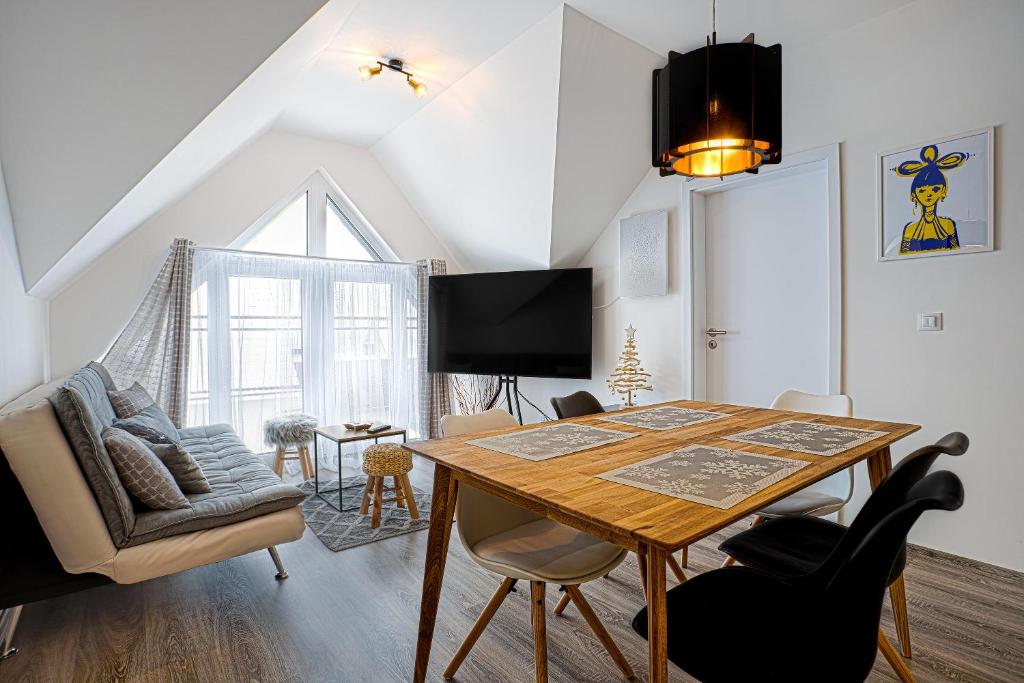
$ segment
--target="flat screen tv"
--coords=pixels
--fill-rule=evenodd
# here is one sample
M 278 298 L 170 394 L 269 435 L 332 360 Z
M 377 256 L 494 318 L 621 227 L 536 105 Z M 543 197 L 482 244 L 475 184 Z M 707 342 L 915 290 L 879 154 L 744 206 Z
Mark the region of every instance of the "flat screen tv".
M 433 276 L 429 278 L 428 339 L 428 370 L 433 372 L 587 379 L 591 377 L 592 351 L 592 270 L 587 268 Z

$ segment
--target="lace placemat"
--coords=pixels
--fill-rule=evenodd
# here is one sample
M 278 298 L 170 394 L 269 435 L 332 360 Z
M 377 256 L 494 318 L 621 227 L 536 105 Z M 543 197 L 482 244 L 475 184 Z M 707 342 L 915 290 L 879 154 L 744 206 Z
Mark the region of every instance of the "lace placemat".
M 740 433 L 721 437 L 727 440 L 779 448 L 804 453 L 822 456 L 832 456 L 884 436 L 887 432 L 791 420 Z
M 600 419 L 607 421 L 660 431 L 689 426 L 730 416 L 729 414 L 670 406 L 663 406 L 629 413 L 601 415 Z
M 637 436 L 637 434 L 571 423 L 560 423 L 544 427 L 467 441 L 465 443 L 533 461 L 540 461 L 613 443 Z
M 722 509 L 728 509 L 747 498 L 793 474 L 810 463 L 780 457 L 761 455 L 697 444 L 597 475 L 600 478 L 633 487 Z

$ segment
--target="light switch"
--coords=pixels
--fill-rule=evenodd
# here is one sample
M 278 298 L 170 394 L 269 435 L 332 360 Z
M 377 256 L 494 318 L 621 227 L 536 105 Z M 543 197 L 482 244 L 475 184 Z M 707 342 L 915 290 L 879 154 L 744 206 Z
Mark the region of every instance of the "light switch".
M 943 328 L 943 315 L 940 311 L 933 313 L 919 313 L 917 317 L 917 331 L 941 331 Z

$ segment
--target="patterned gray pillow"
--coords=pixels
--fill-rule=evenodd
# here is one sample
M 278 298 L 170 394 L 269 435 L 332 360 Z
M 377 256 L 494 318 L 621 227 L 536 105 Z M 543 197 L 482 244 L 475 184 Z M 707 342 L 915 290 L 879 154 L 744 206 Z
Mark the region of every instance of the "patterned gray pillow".
M 124 486 L 140 503 L 149 508 L 159 510 L 168 510 L 189 507 L 190 503 L 178 486 L 170 472 L 157 456 L 142 440 L 123 430 L 115 427 L 109 427 L 103 430 L 102 437 L 105 447 Z
M 199 494 L 211 492 L 211 488 L 202 470 L 192 455 L 179 443 L 162 444 L 158 443 L 147 443 L 146 445 L 153 451 L 170 472 L 183 493 L 188 494 Z
M 115 413 L 118 418 L 129 418 L 138 414 L 155 403 L 148 393 L 139 383 L 135 382 L 130 388 L 123 390 L 108 390 L 107 394 Z
M 177 429 L 163 410 L 154 403 L 132 417 L 114 420 L 113 425 L 149 442 L 167 444 L 180 442 L 180 437 Z

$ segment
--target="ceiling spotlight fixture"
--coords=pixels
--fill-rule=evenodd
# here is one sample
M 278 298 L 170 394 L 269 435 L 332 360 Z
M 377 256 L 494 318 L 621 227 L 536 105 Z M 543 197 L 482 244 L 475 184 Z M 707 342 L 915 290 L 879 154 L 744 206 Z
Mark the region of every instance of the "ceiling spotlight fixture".
M 653 133 L 652 166 L 659 168 L 662 176 L 678 174 L 693 177 L 720 177 L 742 172 L 756 173 L 761 164 L 778 164 L 781 160 L 782 68 L 780 44 L 766 47 L 755 44 L 753 33 L 739 43 L 718 44 L 716 33 L 716 9 L 713 0 L 712 15 L 712 32 L 705 47 L 683 54 L 670 51 L 666 67 L 653 70 Z
M 368 81 L 381 73 L 384 68 L 402 74 L 406 77 L 407 83 L 417 97 L 423 98 L 427 93 L 427 86 L 421 82 L 414 79 L 413 74 L 405 70 L 403 60 L 395 59 L 389 59 L 387 62 L 377 61 L 375 65 L 361 65 L 358 70 L 361 81 Z

